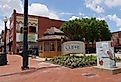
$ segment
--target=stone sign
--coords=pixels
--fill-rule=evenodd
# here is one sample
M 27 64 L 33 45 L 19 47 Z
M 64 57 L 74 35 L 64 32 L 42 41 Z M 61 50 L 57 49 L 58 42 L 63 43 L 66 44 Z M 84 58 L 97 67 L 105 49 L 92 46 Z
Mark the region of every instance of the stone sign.
M 64 42 L 62 45 L 62 53 L 63 55 L 68 54 L 81 54 L 79 53 L 84 54 L 85 54 L 85 46 L 84 42 L 76 41 L 67 41 L 69 42 Z
M 97 66 L 100 66 L 106 68 L 112 68 L 116 66 L 115 57 L 114 51 L 114 47 L 112 46 L 111 41 L 104 41 L 100 42 L 96 42 L 96 47 L 97 61 Z

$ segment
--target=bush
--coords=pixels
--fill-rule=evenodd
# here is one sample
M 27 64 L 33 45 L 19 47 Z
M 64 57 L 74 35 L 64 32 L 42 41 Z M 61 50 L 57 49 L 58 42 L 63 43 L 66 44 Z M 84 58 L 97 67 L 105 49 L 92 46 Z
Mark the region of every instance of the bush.
M 117 62 L 121 62 L 121 58 L 119 57 L 115 57 L 115 61 Z
M 91 56 L 93 55 L 89 56 L 76 56 L 72 55 L 74 56 L 66 55 L 62 55 L 64 56 L 58 56 L 53 58 L 49 60 L 48 61 L 52 63 L 61 65 L 66 67 L 73 68 L 81 67 L 90 66 L 96 65 L 97 60 L 96 62 L 96 56 Z

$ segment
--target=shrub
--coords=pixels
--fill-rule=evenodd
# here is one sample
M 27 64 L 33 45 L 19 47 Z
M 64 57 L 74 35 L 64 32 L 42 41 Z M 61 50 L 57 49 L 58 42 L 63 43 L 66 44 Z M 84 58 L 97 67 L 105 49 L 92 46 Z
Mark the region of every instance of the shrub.
M 68 55 L 64 55 L 62 56 L 58 56 L 53 58 L 49 60 L 48 61 L 52 63 L 61 65 L 66 67 L 73 68 L 81 67 L 90 66 L 96 65 L 97 60 L 96 62 L 96 56 L 91 56 L 93 55 L 89 56 L 77 56 L 71 55 L 73 56 Z

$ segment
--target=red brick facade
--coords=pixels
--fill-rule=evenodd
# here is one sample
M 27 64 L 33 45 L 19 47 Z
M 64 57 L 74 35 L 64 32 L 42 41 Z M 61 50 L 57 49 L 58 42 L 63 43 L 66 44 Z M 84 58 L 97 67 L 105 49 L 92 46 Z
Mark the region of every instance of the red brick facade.
M 63 23 L 63 21 L 51 19 L 44 17 L 39 17 L 38 24 L 39 25 L 38 28 L 39 26 L 38 31 L 39 35 L 38 33 L 40 39 L 41 35 L 42 36 L 45 31 L 51 27 L 55 27 L 60 28 L 60 27 Z
M 64 22 L 64 21 L 52 19 L 50 19 L 47 17 L 43 17 L 39 16 L 29 15 L 29 17 L 36 18 L 38 19 L 38 29 L 36 30 L 38 30 L 37 34 L 39 39 L 43 34 L 45 30 L 46 32 L 46 28 L 47 29 L 51 27 L 54 26 L 58 28 L 60 28 L 60 27 Z M 14 10 L 10 20 L 10 33 L 9 40 L 10 38 L 9 45 L 11 47 L 10 51 L 14 53 L 18 52 L 17 51 L 17 45 L 18 45 L 16 41 L 17 37 L 16 33 L 17 34 L 16 30 L 18 29 L 16 29 L 17 25 L 17 16 L 23 16 L 23 14 L 17 13 L 16 14 L 16 10 Z M 38 43 L 37 41 L 36 43 Z
M 111 40 L 112 40 L 115 46 L 115 47 L 121 45 L 121 31 L 116 31 L 118 32 L 112 32 L 112 36 Z

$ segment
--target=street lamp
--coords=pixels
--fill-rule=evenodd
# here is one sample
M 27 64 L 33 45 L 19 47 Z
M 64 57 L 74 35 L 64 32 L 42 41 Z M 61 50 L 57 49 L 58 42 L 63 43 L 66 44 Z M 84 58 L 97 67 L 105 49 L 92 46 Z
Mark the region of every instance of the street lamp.
M 4 37 L 4 50 L 5 60 L 4 61 L 6 65 L 7 63 L 7 59 L 6 46 L 6 40 L 7 28 L 7 24 L 8 18 L 5 16 L 3 20 L 5 24 L 5 28 Z
M 23 57 L 22 55 L 23 59 L 23 64 L 21 68 L 23 70 L 29 69 L 28 64 L 28 0 L 24 0 L 24 30 L 23 34 L 24 32 L 23 37 Z
M 86 39 L 84 38 L 82 38 L 84 42 L 85 50 L 84 56 L 87 56 L 85 55 L 86 51 L 86 41 L 85 43 Z

